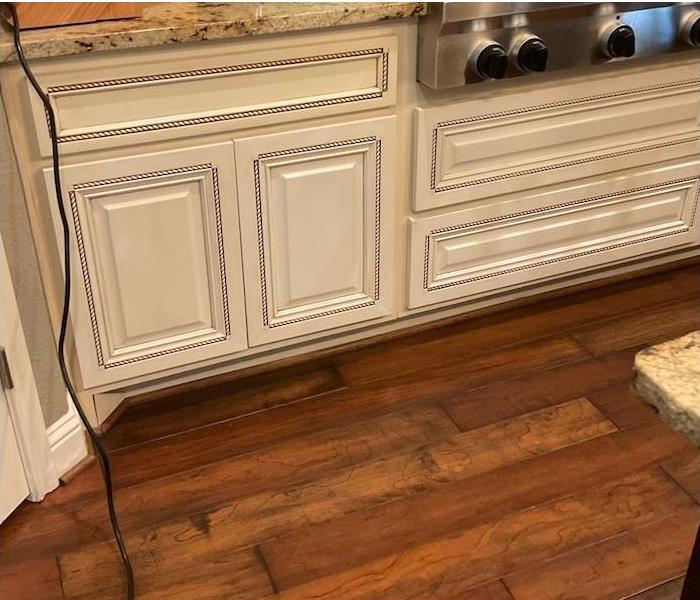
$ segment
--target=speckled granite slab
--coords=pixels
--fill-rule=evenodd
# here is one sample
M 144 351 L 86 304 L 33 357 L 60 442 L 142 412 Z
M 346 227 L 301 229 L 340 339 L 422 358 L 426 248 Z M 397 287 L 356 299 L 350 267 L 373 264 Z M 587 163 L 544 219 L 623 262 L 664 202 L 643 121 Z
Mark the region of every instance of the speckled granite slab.
M 635 367 L 636 373 L 635 388 L 642 397 L 658 408 L 661 417 L 674 428 L 689 437 L 696 445 L 700 446 L 700 331 L 696 331 L 680 338 L 651 347 L 638 353 L 635 358 Z
M 199 41 L 224 39 L 255 35 L 314 29 L 373 22 L 390 19 L 408 18 L 425 13 L 426 4 L 418 2 L 395 3 L 389 2 L 345 3 L 223 3 L 162 2 L 158 3 L 145 3 L 142 18 L 29 30 L 21 34 L 26 56 L 30 58 L 51 57 L 128 48 L 140 48 Z M 3 21 L 0 36 L 0 62 L 15 58 L 9 29 Z

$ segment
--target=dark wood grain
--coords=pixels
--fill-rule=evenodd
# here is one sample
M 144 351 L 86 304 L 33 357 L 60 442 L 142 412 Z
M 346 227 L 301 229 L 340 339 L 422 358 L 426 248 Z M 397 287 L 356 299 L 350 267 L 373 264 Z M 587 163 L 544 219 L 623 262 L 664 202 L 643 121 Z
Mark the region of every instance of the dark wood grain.
M 397 547 L 394 553 L 285 590 L 279 596 L 281 600 L 294 600 L 350 598 L 354 600 L 374 600 L 378 598 L 409 598 L 416 600 L 453 597 L 500 574 L 521 570 L 529 570 L 532 565 L 598 542 L 631 528 L 637 528 L 672 515 L 695 519 L 699 516 L 700 508 L 696 506 L 689 507 L 689 498 L 678 495 L 672 484 L 662 485 L 659 473 L 639 474 L 574 495 L 509 514 L 499 519 L 409 548 Z M 685 530 L 667 546 L 674 551 L 688 543 Z M 516 600 L 530 600 L 539 596 L 518 596 L 510 587 L 511 593 Z M 272 573 L 279 586 L 280 579 L 273 566 Z
M 272 584 L 256 550 L 251 548 L 225 554 L 209 552 L 206 543 L 207 532 L 205 524 L 200 524 L 199 529 L 182 536 L 175 534 L 170 538 L 172 555 L 166 556 L 154 556 L 147 547 L 130 546 L 131 558 L 137 583 L 136 592 L 137 600 L 183 600 L 193 598 L 204 600 L 224 599 L 249 600 L 265 597 L 275 592 Z M 125 594 L 116 547 L 110 544 L 102 546 L 100 551 L 86 560 L 80 555 L 64 554 L 59 558 L 65 600 L 123 600 Z
M 581 329 L 572 335 L 595 356 L 641 345 L 648 346 L 684 335 L 700 328 L 700 314 L 696 297 L 685 301 L 645 310 L 629 315 L 614 318 L 607 322 Z
M 413 400 L 420 400 L 440 391 L 478 386 L 487 382 L 523 374 L 529 370 L 564 364 L 585 358 L 589 355 L 571 339 L 565 337 L 540 340 L 535 343 L 485 355 L 468 364 L 453 363 L 413 378 L 360 388 L 339 390 L 294 403 L 168 437 L 154 440 L 149 444 L 115 450 L 111 454 L 115 486 L 119 488 L 172 474 L 246 453 L 285 439 L 308 434 L 392 410 Z M 88 493 L 100 494 L 103 486 L 97 466 L 86 470 L 83 477 L 61 495 L 60 501 L 69 503 Z
M 264 492 L 240 498 L 208 513 L 177 520 L 126 536 L 128 546 L 137 548 L 155 561 L 165 563 L 178 553 L 177 543 L 182 539 L 198 540 L 210 552 L 227 554 L 241 547 L 256 544 L 291 529 L 325 521 L 359 509 L 380 504 L 435 488 L 446 483 L 547 452 L 610 432 L 614 428 L 589 402 L 580 400 L 515 419 L 510 422 L 458 435 L 441 444 L 338 470 L 329 476 L 313 480 L 298 486 L 278 488 L 274 486 Z M 86 546 L 70 555 L 73 563 L 90 563 L 103 556 L 106 564 L 113 545 L 104 543 Z M 200 540 L 199 525 L 206 522 L 206 538 Z
M 237 457 L 162 478 L 126 487 L 119 491 L 117 501 L 122 527 L 127 531 L 156 525 L 181 515 L 185 506 L 188 513 L 199 513 L 240 498 L 313 480 L 340 469 L 447 439 L 458 431 L 450 419 L 433 403 L 420 403 L 368 420 L 283 441 Z M 112 535 L 103 498 L 91 496 L 61 507 L 30 505 L 8 523 L 7 534 L 14 538 L 13 550 L 16 555 L 30 556 L 39 552 L 58 552 L 76 545 L 109 539 Z M 35 527 L 37 514 L 41 514 L 42 528 Z
M 628 383 L 621 385 L 605 389 L 598 389 L 590 391 L 585 395 L 612 422 L 619 428 L 626 428 L 646 422 L 656 417 L 657 410 L 637 395 Z
M 611 434 L 546 454 L 540 457 L 456 481 L 435 489 L 429 494 L 419 494 L 376 507 L 359 511 L 315 526 L 308 526 L 263 544 L 262 548 L 274 575 L 281 585 L 291 585 L 389 555 L 398 548 L 406 549 L 423 543 L 428 539 L 445 535 L 570 493 L 616 479 L 656 463 L 672 454 L 675 448 L 688 447 L 687 441 L 675 434 L 659 436 L 664 426 L 654 422 L 647 426 Z M 678 486 L 664 484 L 662 489 L 682 502 L 690 499 Z M 342 539 L 343 553 L 332 551 Z M 654 479 L 661 485 L 664 478 L 659 471 Z
M 132 405 L 123 412 L 116 423 L 103 438 L 105 446 L 109 449 L 119 448 L 184 432 L 342 388 L 345 384 L 333 364 L 322 364 L 318 365 L 308 364 L 218 384 L 214 386 L 174 393 L 164 397 L 160 394 L 157 400 L 149 400 L 148 396 L 131 398 Z
M 632 380 L 633 352 L 624 351 L 599 358 L 594 358 L 545 370 L 530 372 L 525 375 L 473 389 L 455 389 L 444 392 L 436 392 L 434 396 L 463 430 L 472 429 L 589 394 L 590 392 Z
M 693 308 L 700 314 L 700 264 L 472 319 L 267 373 L 232 373 L 135 398 L 107 434 L 117 490 L 117 507 L 137 571 L 137 599 L 342 600 L 548 600 L 552 598 L 591 600 L 668 600 L 679 588 L 681 552 L 689 553 L 688 530 L 700 503 L 700 455 L 688 440 L 665 425 L 630 389 L 635 350 L 694 323 Z M 24 503 L 0 528 L 0 599 L 62 599 L 123 598 L 123 581 L 106 518 L 102 482 L 96 466 L 90 466 L 39 504 Z M 614 581 L 609 576 L 615 564 L 625 565 L 624 574 Z M 511 596 L 504 579 L 523 585 Z
M 583 600 L 591 598 L 598 600 L 617 600 L 625 598 L 682 575 L 686 567 L 696 530 L 700 521 L 700 507 L 696 506 L 644 527 L 623 533 L 608 540 L 505 577 L 506 582 L 515 600 Z
M 441 365 L 442 361 L 450 356 L 457 357 L 464 361 L 472 357 L 517 344 L 530 343 L 536 339 L 579 329 L 583 326 L 631 315 L 632 320 L 639 311 L 651 309 L 651 314 L 660 306 L 674 304 L 677 300 L 691 299 L 692 303 L 700 294 L 700 267 L 696 266 L 681 271 L 671 272 L 580 293 L 572 297 L 559 298 L 508 312 L 507 319 L 500 313 L 412 336 L 409 340 L 405 338 L 342 355 L 338 358 L 344 378 L 352 385 L 384 380 L 392 376 L 402 377 L 409 373 Z

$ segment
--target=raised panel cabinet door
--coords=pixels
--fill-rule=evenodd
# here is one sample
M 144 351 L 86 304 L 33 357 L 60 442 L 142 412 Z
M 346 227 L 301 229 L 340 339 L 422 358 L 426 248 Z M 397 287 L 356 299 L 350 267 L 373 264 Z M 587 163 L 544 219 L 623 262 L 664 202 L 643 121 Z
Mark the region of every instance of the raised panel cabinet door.
M 62 167 L 63 193 L 73 241 L 72 272 L 74 281 L 71 318 L 75 333 L 78 358 L 84 385 L 88 387 L 136 377 L 233 353 L 247 348 L 244 314 L 239 232 L 236 205 L 232 142 Z M 45 174 L 50 191 L 54 188 L 49 169 Z
M 393 315 L 392 292 L 393 251 L 394 153 L 395 117 L 385 117 L 339 125 L 243 139 L 235 144 L 249 339 L 251 346 L 324 331 Z

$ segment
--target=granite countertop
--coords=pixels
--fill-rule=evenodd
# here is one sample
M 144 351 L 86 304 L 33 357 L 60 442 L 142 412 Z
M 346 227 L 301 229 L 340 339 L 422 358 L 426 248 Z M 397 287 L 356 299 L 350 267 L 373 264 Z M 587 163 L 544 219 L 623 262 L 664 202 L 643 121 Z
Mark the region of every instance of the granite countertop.
M 355 3 L 173 3 L 145 3 L 142 17 L 138 18 L 29 30 L 22 33 L 22 42 L 27 58 L 43 58 L 127 48 L 141 48 L 198 41 L 226 39 L 255 35 L 315 29 L 338 26 L 367 23 L 390 19 L 408 18 L 425 13 L 426 4 L 418 2 L 394 3 L 387 2 Z M 12 60 L 14 56 L 10 29 L 3 21 L 0 36 L 0 61 Z
M 696 331 L 680 338 L 653 346 L 638 353 L 635 358 L 635 369 L 636 373 L 635 388 L 641 396 L 658 409 L 661 417 L 668 423 L 691 439 L 696 445 L 700 446 L 700 331 Z

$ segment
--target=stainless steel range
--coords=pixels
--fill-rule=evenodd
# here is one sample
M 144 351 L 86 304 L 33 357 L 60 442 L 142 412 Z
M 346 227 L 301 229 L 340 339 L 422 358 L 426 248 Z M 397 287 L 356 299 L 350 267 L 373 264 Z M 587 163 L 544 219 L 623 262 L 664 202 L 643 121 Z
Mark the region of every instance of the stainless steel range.
M 420 19 L 419 31 L 418 80 L 434 89 L 448 88 L 487 80 L 521 76 L 533 73 L 632 59 L 638 57 L 700 49 L 700 3 L 538 3 L 456 2 L 430 4 L 428 14 Z

